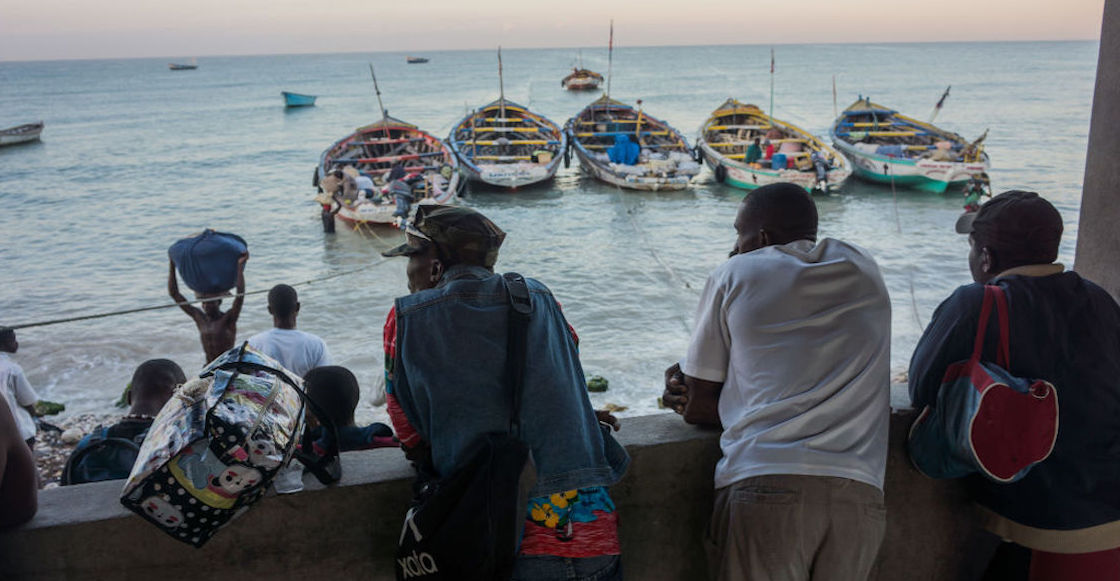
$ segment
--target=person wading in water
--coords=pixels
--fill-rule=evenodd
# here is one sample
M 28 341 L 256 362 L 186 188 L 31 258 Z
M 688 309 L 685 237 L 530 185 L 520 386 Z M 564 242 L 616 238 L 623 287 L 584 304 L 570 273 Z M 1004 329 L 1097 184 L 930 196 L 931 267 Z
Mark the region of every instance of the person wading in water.
M 236 285 L 236 293 L 230 309 L 223 313 L 220 309 L 221 299 L 203 301 L 201 309 L 190 304 L 178 289 L 175 262 L 170 260 L 168 287 L 169 294 L 178 304 L 180 308 L 192 318 L 199 330 L 200 338 L 207 362 L 211 361 L 234 346 L 236 338 L 236 323 L 242 308 L 245 290 L 244 271 L 245 264 L 249 257 L 247 250 L 238 259 L 238 271 Z M 198 293 L 198 298 L 203 299 L 221 297 L 221 294 Z

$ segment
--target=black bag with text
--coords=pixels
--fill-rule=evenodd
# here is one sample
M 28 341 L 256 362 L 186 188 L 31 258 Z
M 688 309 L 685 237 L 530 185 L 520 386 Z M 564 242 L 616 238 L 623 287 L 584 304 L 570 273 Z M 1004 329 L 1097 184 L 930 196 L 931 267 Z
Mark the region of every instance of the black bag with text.
M 395 568 L 397 581 L 412 580 L 483 580 L 488 581 L 511 578 L 524 523 L 529 492 L 536 483 L 536 471 L 529 446 L 518 438 L 520 404 L 528 321 L 532 310 L 528 288 L 523 278 L 515 273 L 506 273 L 503 278 L 511 302 L 506 375 L 511 392 L 511 419 L 509 432 L 484 434 L 474 441 L 464 455 L 465 459 L 453 474 L 441 479 L 430 479 L 420 487 L 406 516 L 399 541 Z

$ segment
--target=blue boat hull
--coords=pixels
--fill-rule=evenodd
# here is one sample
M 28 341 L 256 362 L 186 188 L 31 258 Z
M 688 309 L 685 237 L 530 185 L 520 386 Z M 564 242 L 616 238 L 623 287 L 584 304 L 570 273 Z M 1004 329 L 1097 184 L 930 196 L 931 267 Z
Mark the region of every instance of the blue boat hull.
M 318 96 L 300 94 L 287 92 L 282 92 L 285 102 L 286 107 L 300 107 L 313 106 Z

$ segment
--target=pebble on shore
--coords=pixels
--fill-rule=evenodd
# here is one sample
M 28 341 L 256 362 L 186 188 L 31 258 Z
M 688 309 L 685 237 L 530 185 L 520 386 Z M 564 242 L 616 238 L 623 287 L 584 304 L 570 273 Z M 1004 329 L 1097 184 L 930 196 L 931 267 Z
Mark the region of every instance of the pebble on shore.
M 58 488 L 63 467 L 78 442 L 85 435 L 91 432 L 99 425 L 110 425 L 120 420 L 120 415 L 88 414 L 80 414 L 64 418 L 54 417 L 48 421 L 60 428 L 62 432 L 40 428 L 36 436 L 35 451 L 35 458 L 40 477 L 39 484 L 40 489 Z

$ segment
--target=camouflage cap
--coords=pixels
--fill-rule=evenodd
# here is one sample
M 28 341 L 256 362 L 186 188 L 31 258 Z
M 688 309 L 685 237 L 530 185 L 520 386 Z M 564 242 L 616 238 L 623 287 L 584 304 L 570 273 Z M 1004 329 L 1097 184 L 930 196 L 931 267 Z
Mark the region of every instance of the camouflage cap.
M 425 251 L 429 244 L 434 244 L 446 255 L 460 262 L 490 267 L 495 264 L 499 250 L 506 234 L 490 220 L 480 213 L 468 207 L 456 206 L 419 205 L 414 221 L 406 228 L 410 238 L 407 243 L 382 253 L 385 257 L 410 256 Z

